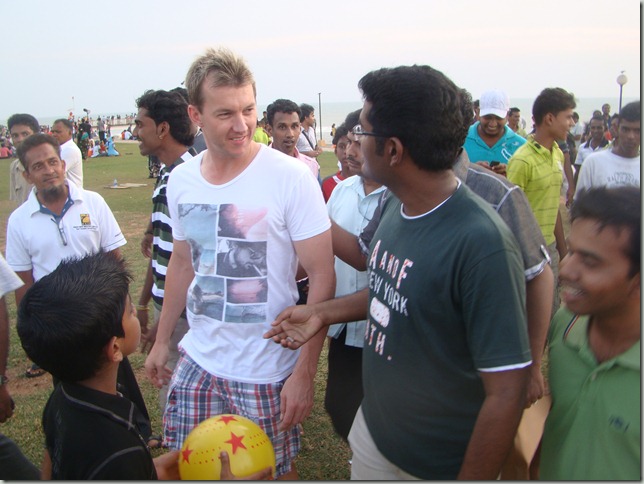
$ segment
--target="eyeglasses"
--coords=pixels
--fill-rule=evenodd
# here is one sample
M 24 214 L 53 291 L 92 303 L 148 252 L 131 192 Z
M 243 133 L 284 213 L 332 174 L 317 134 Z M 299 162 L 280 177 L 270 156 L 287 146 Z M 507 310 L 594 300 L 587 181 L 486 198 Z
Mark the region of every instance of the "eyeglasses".
M 363 136 L 383 137 L 388 137 L 388 136 L 371 132 L 367 132 L 363 130 L 362 126 L 359 124 L 352 128 L 351 133 L 356 137 L 356 141 L 361 142 L 361 140 Z
M 49 219 L 56 224 L 58 229 L 61 240 L 64 246 L 67 246 L 68 244 L 67 238 L 64 229 L 62 222 L 63 222 L 62 218 L 58 221 L 57 221 L 53 218 Z

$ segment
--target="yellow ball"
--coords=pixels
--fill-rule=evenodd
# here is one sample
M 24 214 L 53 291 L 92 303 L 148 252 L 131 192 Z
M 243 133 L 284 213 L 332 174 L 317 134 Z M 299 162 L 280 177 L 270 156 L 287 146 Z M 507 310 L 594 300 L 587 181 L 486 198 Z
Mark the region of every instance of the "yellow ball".
M 182 480 L 219 480 L 221 471 L 220 452 L 224 450 L 229 454 L 231 472 L 237 477 L 244 477 L 269 467 L 275 472 L 275 454 L 271 441 L 264 431 L 256 424 L 247 418 L 238 415 L 228 414 L 222 414 L 205 420 L 192 430 L 185 440 L 180 453 L 179 462 L 179 472 Z

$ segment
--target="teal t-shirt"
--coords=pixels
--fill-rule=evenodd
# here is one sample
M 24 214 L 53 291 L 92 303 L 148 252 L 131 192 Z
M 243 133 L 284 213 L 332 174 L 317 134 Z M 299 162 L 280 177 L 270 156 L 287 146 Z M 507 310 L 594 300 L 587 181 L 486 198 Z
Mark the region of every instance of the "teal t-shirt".
M 599 365 L 588 343 L 588 317 L 575 315 L 563 307 L 556 313 L 551 325 L 549 337 L 549 381 L 552 397 L 552 406 L 545 425 L 541 451 L 540 478 L 546 480 L 641 480 L 641 345 L 639 341 L 624 353 Z
M 380 225 L 374 236 L 368 261 L 370 295 L 367 326 L 363 355 L 364 415 L 370 432 L 380 452 L 390 461 L 408 473 L 423 479 L 454 479 L 458 473 L 485 394 L 479 371 L 526 366 L 530 361 L 525 309 L 525 283 L 521 256 L 514 237 L 492 208 L 462 184 L 450 199 L 431 212 L 413 219 L 402 216 L 400 200 L 392 196 L 386 203 Z
M 504 127 L 504 133 L 500 139 L 490 148 L 480 137 L 477 130 L 480 123 L 476 122 L 469 129 L 464 145 L 466 151 L 471 162 L 484 161 L 498 161 L 504 164 L 508 164 L 508 161 L 517 150 L 519 148 L 526 143 L 526 139 L 518 135 L 507 126 Z

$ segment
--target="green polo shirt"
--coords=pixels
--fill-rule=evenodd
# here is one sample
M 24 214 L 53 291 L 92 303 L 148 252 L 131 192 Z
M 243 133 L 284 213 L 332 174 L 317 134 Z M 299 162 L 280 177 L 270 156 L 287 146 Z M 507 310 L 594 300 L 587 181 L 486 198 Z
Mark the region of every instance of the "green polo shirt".
M 641 480 L 640 442 L 641 438 L 641 398 L 640 345 L 639 341 L 626 351 L 614 358 L 598 364 L 588 342 L 588 316 L 578 316 L 563 308 L 556 313 L 551 326 L 549 337 L 549 380 L 553 403 L 545 425 L 541 453 L 540 478 L 544 480 Z
M 508 162 L 507 175 L 508 180 L 518 186 L 524 191 L 547 244 L 550 245 L 555 242 L 554 230 L 559 206 L 561 188 L 563 181 L 563 167 L 564 157 L 563 153 L 556 143 L 553 144 L 552 150 L 548 150 L 535 141 L 531 134 L 527 142 L 517 150 Z

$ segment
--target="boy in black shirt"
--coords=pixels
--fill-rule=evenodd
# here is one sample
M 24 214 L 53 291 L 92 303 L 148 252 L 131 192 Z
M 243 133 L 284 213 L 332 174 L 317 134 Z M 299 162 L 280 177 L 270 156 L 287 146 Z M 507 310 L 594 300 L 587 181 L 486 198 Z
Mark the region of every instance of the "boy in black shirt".
M 43 414 L 43 424 L 46 440 L 46 449 L 43 467 L 43 479 L 178 479 L 178 451 L 170 452 L 153 460 L 138 425 L 138 407 L 117 392 L 117 375 L 120 361 L 136 350 L 140 339 L 140 326 L 128 290 L 131 279 L 123 261 L 107 253 L 99 253 L 80 259 L 64 260 L 55 271 L 36 282 L 25 295 L 19 307 L 17 328 L 23 347 L 30 358 L 60 381 L 50 397 Z

